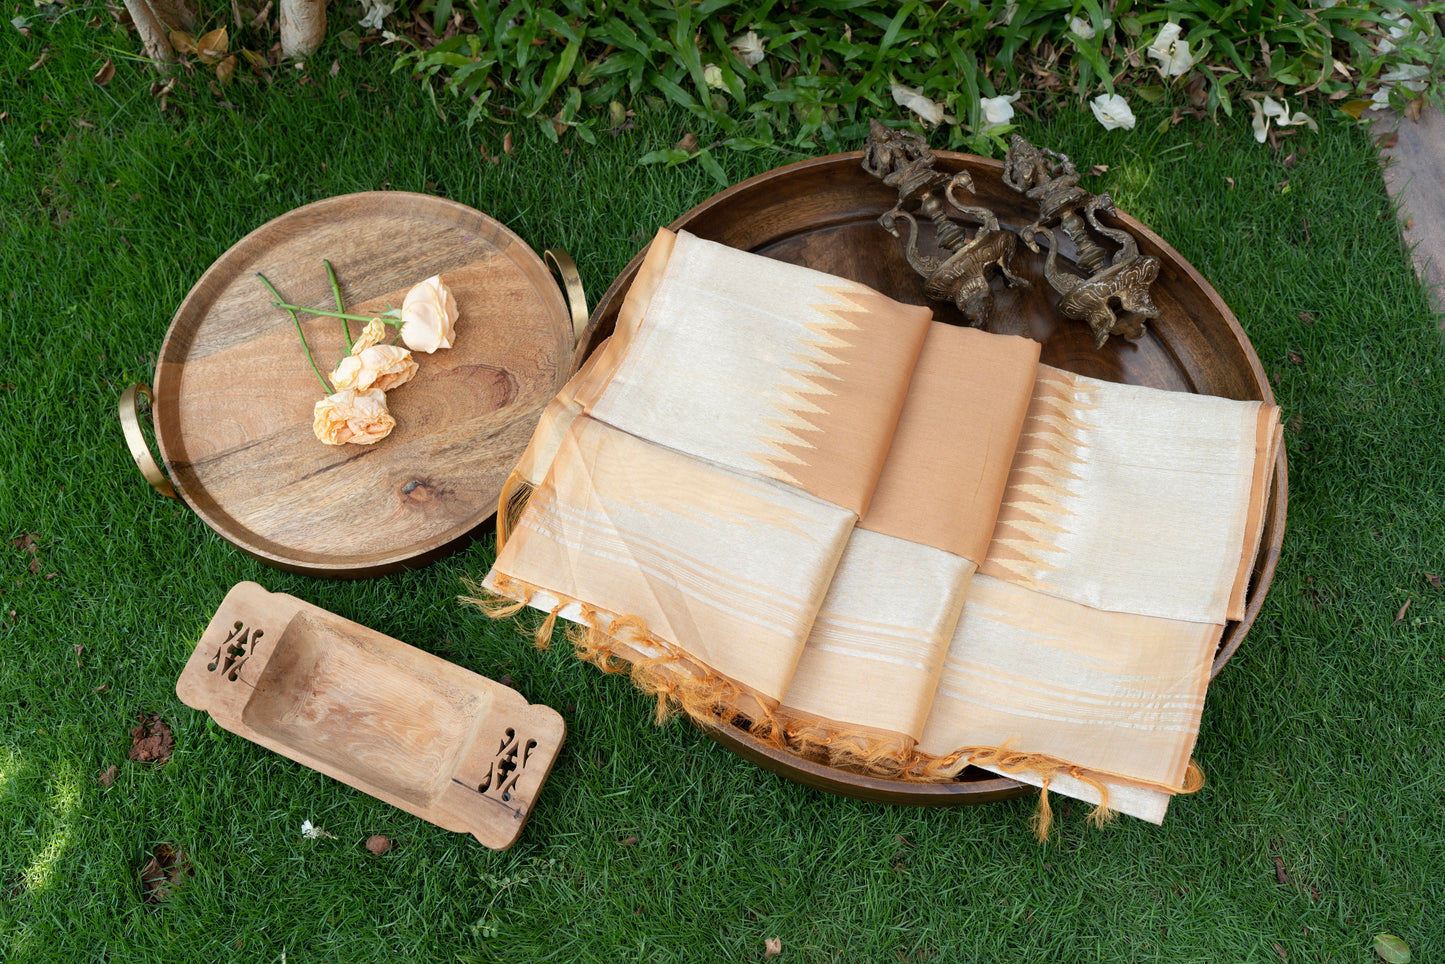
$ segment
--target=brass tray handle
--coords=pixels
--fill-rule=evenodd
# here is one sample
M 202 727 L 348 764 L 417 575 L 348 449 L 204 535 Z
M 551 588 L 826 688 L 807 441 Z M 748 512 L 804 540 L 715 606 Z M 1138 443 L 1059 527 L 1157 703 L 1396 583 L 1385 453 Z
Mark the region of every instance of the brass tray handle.
M 149 484 L 161 495 L 173 499 L 178 497 L 174 488 L 153 456 L 141 431 L 137 400 L 138 395 L 144 396 L 148 406 L 153 403 L 152 389 L 147 385 L 137 383 L 130 386 L 122 394 L 119 401 L 119 419 L 131 454 L 141 473 Z
M 570 310 L 575 344 L 580 344 L 587 326 L 590 316 L 585 293 L 579 273 L 574 261 L 567 252 L 561 249 L 546 249 L 543 254 L 547 263 L 562 283 Z

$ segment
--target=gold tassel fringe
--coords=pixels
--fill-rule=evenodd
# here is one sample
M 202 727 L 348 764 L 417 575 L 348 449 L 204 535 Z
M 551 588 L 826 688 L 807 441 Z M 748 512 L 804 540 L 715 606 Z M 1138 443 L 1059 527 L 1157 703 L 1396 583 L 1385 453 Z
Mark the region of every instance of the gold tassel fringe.
M 1108 785 L 1078 766 L 1051 756 L 1014 750 L 1009 745 L 961 747 L 942 757 L 920 752 L 911 742 L 843 729 L 820 722 L 782 718 L 762 707 L 747 722 L 750 735 L 765 745 L 835 766 L 889 779 L 933 784 L 953 780 L 970 764 L 994 769 L 1006 774 L 1036 773 L 1042 781 L 1038 810 L 1030 821 L 1040 842 L 1048 840 L 1054 816 L 1047 792 L 1053 777 L 1062 773 L 1093 788 L 1100 798 L 1087 817 L 1090 824 L 1099 828 L 1114 818 Z M 581 614 L 566 634 L 576 656 L 610 674 L 627 672 L 640 691 L 656 698 L 655 721 L 663 725 L 678 711 L 700 725 L 715 727 L 729 725 L 741 718 L 735 707 L 743 692 L 737 684 L 701 665 L 649 631 L 644 621 L 638 616 L 607 616 L 585 603 L 577 602 Z M 495 580 L 500 596 L 471 581 L 463 580 L 470 594 L 458 598 L 496 619 L 519 613 L 541 589 L 500 574 Z M 548 648 L 559 610 L 574 600 L 558 601 L 533 637 L 538 648 Z M 1204 785 L 1204 773 L 1191 759 L 1181 788 L 1159 787 L 1171 793 L 1195 793 Z M 617 652 L 620 645 L 632 653 L 656 651 L 662 655 L 629 660 Z

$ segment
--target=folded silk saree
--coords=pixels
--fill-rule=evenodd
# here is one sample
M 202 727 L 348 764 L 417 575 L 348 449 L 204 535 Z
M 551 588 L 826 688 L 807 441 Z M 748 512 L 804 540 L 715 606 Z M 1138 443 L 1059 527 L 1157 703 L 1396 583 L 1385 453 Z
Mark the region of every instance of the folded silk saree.
M 546 611 L 545 638 L 556 618 L 575 622 L 578 653 L 609 669 L 626 668 L 660 703 L 710 725 L 745 717 L 754 736 L 795 752 L 901 779 L 949 780 L 970 763 L 1157 822 L 1171 796 L 1199 785 L 1190 763 L 1212 658 L 1225 622 L 1242 612 L 1245 582 L 1262 531 L 1267 485 L 1279 437 L 1275 406 L 1106 383 L 1039 365 L 1037 342 L 933 323 L 929 309 L 900 303 L 847 280 L 663 230 L 654 241 L 608 339 L 548 407 L 502 498 L 498 558 L 482 584 L 495 598 Z

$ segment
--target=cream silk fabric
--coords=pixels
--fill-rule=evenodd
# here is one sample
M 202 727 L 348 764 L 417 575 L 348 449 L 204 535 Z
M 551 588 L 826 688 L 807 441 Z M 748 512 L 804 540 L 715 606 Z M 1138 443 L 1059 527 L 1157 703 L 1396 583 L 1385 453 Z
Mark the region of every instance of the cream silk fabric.
M 1104 789 L 1112 807 L 1158 822 L 1170 795 L 1184 789 L 1212 659 L 1225 621 L 1241 614 L 1279 436 L 1274 406 L 1104 383 L 1040 365 L 1035 342 L 933 323 L 928 309 L 900 304 L 853 283 L 665 230 L 656 237 L 619 314 L 615 332 L 549 406 L 514 476 L 529 496 L 484 584 L 494 592 L 618 636 L 617 653 L 637 662 L 667 660 L 667 672 L 704 682 L 799 749 L 839 751 L 838 758 L 916 772 L 1002 746 L 1029 756 L 1029 769 L 1009 775 L 1096 803 Z

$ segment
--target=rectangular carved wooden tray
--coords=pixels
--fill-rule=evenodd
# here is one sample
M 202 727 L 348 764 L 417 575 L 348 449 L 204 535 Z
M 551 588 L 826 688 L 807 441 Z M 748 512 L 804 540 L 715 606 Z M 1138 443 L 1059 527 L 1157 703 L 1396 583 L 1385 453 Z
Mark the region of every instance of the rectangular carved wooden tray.
M 177 694 L 185 704 L 206 712 L 224 728 L 448 830 L 470 833 L 492 849 L 505 849 L 517 841 L 566 735 L 564 721 L 554 709 L 529 703 L 515 690 L 289 595 L 269 592 L 256 583 L 242 582 L 227 594 L 177 681 Z

